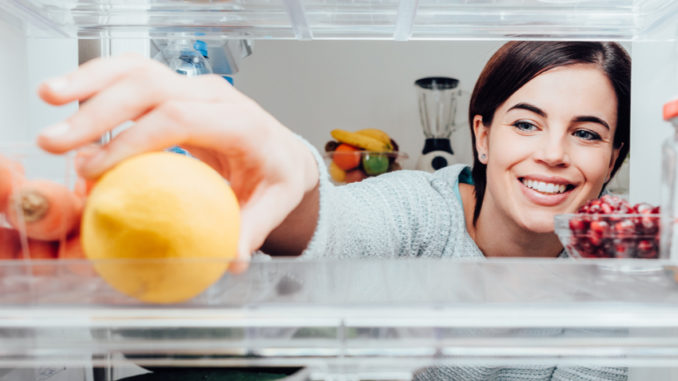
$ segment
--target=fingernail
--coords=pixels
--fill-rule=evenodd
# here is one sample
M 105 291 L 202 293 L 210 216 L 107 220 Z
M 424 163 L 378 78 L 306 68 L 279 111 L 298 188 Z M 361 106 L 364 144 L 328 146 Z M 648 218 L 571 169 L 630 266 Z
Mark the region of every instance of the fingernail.
M 57 138 L 62 136 L 68 132 L 70 128 L 68 124 L 64 122 L 62 122 L 46 127 L 41 133 L 41 135 L 50 138 Z
M 50 79 L 45 82 L 45 85 L 49 87 L 51 91 L 58 92 L 65 90 L 68 86 L 68 82 L 65 78 L 61 77 L 56 78 Z

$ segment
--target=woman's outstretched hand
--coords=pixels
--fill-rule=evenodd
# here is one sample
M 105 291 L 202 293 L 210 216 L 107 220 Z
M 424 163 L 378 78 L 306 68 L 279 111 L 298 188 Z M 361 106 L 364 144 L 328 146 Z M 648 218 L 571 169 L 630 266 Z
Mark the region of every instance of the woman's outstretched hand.
M 209 75 L 188 78 L 177 74 L 160 63 L 135 55 L 126 55 L 118 57 L 92 60 L 70 74 L 44 82 L 39 89 L 40 98 L 53 105 L 62 105 L 75 101 L 84 101 L 77 112 L 64 121 L 46 128 L 38 137 L 38 144 L 48 152 L 61 153 L 87 146 L 87 154 L 78 156 L 75 166 L 82 177 L 94 179 L 123 159 L 145 152 L 160 150 L 175 145 L 185 148 L 193 155 L 211 166 L 227 179 L 240 202 L 242 223 L 238 258 L 243 266 L 232 266 L 235 272 L 243 270 L 251 253 L 260 248 L 271 232 L 297 208 L 308 193 L 316 187 L 318 180 L 318 169 L 311 151 L 290 131 L 250 99 L 238 91 L 220 77 Z M 130 120 L 136 123 L 114 137 L 108 144 L 92 147 L 91 143 L 108 131 Z

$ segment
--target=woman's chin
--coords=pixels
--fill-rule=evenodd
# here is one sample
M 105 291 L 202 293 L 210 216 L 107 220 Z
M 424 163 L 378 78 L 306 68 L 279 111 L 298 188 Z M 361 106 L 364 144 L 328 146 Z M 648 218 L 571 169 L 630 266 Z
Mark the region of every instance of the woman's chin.
M 539 214 L 524 216 L 522 227 L 528 231 L 533 233 L 538 234 L 554 233 L 554 213 L 537 213 Z

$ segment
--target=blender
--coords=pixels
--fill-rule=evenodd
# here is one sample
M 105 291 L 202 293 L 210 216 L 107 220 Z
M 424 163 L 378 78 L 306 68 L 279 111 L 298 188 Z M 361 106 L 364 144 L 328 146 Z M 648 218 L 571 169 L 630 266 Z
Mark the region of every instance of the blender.
M 455 123 L 457 99 L 460 94 L 458 87 L 459 82 L 456 78 L 444 77 L 425 77 L 414 81 L 418 94 L 419 113 L 424 134 L 426 138 L 421 157 L 417 161 L 416 169 L 431 172 L 454 163 L 455 158 L 450 141 L 450 137 L 456 126 Z

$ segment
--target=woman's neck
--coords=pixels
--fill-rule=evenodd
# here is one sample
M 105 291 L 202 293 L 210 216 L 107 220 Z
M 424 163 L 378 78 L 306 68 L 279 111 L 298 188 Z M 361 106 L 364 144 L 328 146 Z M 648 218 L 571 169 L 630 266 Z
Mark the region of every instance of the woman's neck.
M 489 213 L 490 207 L 483 208 L 475 225 L 473 223 L 473 216 L 475 208 L 475 198 L 473 186 L 465 184 L 460 184 L 460 192 L 463 204 L 467 231 L 476 244 L 486 257 L 557 257 L 563 247 L 554 233 L 536 233 L 524 230 L 512 221 L 508 221 L 497 213 Z

